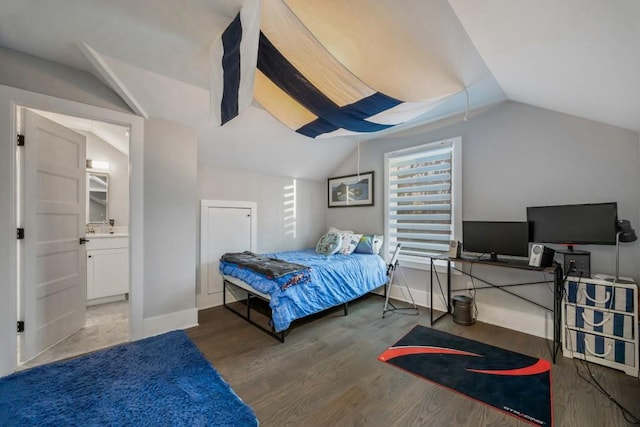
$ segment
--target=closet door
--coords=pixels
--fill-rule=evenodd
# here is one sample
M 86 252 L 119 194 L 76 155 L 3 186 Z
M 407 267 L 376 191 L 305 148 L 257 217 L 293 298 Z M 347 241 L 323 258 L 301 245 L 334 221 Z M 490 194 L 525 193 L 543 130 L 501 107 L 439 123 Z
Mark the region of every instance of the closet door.
M 222 255 L 229 252 L 255 251 L 255 203 L 203 201 L 201 211 L 201 267 L 200 294 L 198 300 L 198 309 L 221 304 L 223 286 L 222 277 L 219 272 L 219 260 Z

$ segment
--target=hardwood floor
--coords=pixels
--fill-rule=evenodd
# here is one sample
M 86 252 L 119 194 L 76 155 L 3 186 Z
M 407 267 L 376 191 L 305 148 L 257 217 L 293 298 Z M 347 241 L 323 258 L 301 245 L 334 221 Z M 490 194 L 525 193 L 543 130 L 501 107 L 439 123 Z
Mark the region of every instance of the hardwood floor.
M 278 426 L 525 426 L 529 424 L 377 360 L 378 355 L 401 338 L 416 324 L 429 325 L 429 310 L 421 307 L 419 316 L 393 313 L 382 319 L 382 297 L 368 296 L 350 305 L 348 317 L 339 308 L 293 325 L 283 345 L 222 307 L 200 311 L 199 326 L 188 330 L 188 334 L 216 369 L 244 401 L 254 409 L 262 427 Z M 607 398 L 577 376 L 574 360 L 565 358 L 560 353 L 552 371 L 552 395 L 555 404 L 555 426 L 628 426 L 619 409 Z M 550 359 L 550 341 L 483 323 L 470 326 L 456 325 L 449 316 L 436 325 L 437 329 L 536 357 Z M 592 373 L 618 401 L 636 414 L 640 414 L 640 381 L 621 372 L 591 364 Z M 582 363 L 577 362 L 581 372 L 587 373 Z

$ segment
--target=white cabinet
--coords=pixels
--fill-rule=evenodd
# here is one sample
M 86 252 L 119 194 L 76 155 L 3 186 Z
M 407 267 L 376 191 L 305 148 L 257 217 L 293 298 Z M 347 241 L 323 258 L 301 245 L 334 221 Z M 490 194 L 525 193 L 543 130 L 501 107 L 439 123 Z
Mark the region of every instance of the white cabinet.
M 638 337 L 638 288 L 636 284 L 626 284 L 614 283 L 599 279 L 568 277 L 565 283 L 565 296 L 562 309 L 563 329 L 563 353 L 565 357 L 575 357 L 621 370 L 630 375 L 637 377 L 639 372 Z
M 109 297 L 124 295 L 129 292 L 129 260 L 128 237 L 108 235 L 108 237 L 86 235 L 89 240 L 87 244 L 87 299 L 92 300 Z

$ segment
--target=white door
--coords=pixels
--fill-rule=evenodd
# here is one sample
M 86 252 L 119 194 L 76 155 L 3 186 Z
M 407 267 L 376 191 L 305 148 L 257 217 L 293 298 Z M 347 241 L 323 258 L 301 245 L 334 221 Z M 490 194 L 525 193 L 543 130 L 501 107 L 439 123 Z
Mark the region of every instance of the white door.
M 201 213 L 201 297 L 198 304 L 199 308 L 221 304 L 223 286 L 222 277 L 219 272 L 219 260 L 222 255 L 229 252 L 255 251 L 256 238 L 255 233 L 255 206 L 205 206 L 204 200 Z
M 20 301 L 25 327 L 20 343 L 20 361 L 24 362 L 83 327 L 85 323 L 86 291 L 86 266 L 84 245 L 79 242 L 85 232 L 86 168 L 86 148 L 85 137 L 27 110 L 25 114 L 25 137 L 22 197 L 22 215 L 25 233 L 20 260 L 21 278 Z

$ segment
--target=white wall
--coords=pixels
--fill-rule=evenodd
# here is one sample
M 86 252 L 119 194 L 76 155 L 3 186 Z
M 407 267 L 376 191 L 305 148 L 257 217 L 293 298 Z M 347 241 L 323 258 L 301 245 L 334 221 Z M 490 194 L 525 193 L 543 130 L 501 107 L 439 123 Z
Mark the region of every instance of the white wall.
M 242 201 L 250 201 L 257 202 L 258 222 L 257 251 L 261 253 L 314 247 L 318 239 L 325 231 L 325 192 L 326 182 L 311 181 L 239 170 L 198 165 L 198 190 L 200 199 Z M 292 206 L 296 206 L 294 212 L 287 210 Z
M 195 130 L 174 122 L 158 119 L 148 119 L 145 124 L 144 180 L 145 184 L 144 205 L 145 254 L 144 265 L 145 280 L 143 310 L 147 334 L 162 331 L 163 317 L 176 315 L 182 319 L 183 327 L 192 326 L 197 323 L 197 312 L 195 308 L 196 272 L 196 223 L 198 206 L 197 181 L 197 138 Z
M 463 220 L 526 220 L 526 207 L 537 205 L 618 201 L 618 217 L 630 220 L 633 227 L 640 232 L 640 193 L 637 188 L 640 177 L 640 145 L 637 133 L 603 124 L 513 102 L 506 102 L 467 121 L 428 130 L 403 138 L 374 140 L 361 145 L 360 171 L 375 170 L 375 207 L 327 209 L 327 225 L 371 232 L 382 233 L 384 225 L 383 172 L 383 156 L 385 152 L 458 136 L 462 136 L 463 154 Z M 497 291 L 479 291 L 477 297 L 480 308 L 479 319 L 539 335 L 551 332 L 548 313 Z M 592 273 L 613 273 L 615 268 L 615 246 L 583 246 L 577 248 L 591 251 Z M 620 274 L 640 279 L 640 242 L 635 242 L 621 246 Z M 474 272 L 496 280 L 541 280 L 540 272 L 532 277 L 490 269 L 484 271 L 474 266 Z M 410 286 L 427 302 L 428 272 L 408 271 Z M 551 308 L 552 294 L 545 285 L 538 285 L 518 290 Z M 356 172 L 356 156 L 355 151 L 332 175 L 337 176 Z M 459 285 L 466 286 L 466 277 Z M 546 321 L 531 322 L 544 317 Z
M 130 113 L 130 109 L 120 97 L 91 74 L 40 58 L 0 46 L 0 84 L 96 106 L 106 108 L 111 110 Z
M 115 226 L 128 226 L 129 222 L 129 161 L 128 157 L 91 132 L 77 131 L 86 136 L 86 155 L 87 159 L 103 161 L 109 162 L 108 205 L 108 219 L 115 219 Z

